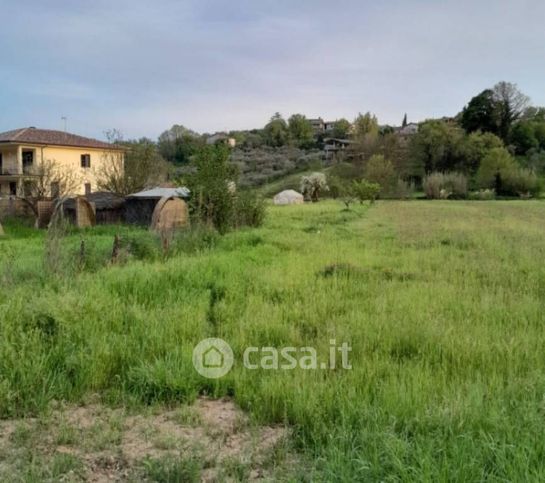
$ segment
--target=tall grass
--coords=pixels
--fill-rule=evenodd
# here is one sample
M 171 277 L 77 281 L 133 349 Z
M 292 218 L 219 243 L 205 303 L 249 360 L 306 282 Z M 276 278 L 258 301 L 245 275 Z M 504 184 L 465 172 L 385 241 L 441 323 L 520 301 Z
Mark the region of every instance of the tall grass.
M 542 436 L 545 359 L 545 336 L 542 313 L 545 288 L 543 204 L 539 202 L 382 202 L 342 212 L 335 202 L 272 208 L 263 228 L 234 232 L 194 250 L 180 250 L 167 257 L 133 259 L 127 263 L 55 278 L 42 273 L 43 239 L 22 234 L 0 242 L 14 261 L 0 294 L 0 414 L 5 417 L 39 413 L 53 400 L 82 401 L 89 392 L 97 392 L 111 405 L 190 401 L 203 392 L 216 396 L 231 395 L 259 421 L 290 423 L 298 446 L 314 463 L 312 478 L 329 481 L 409 481 L 542 480 L 545 476 L 545 441 Z M 330 338 L 351 343 L 351 370 L 250 371 L 241 366 L 241 352 L 248 346 L 312 346 L 327 356 Z M 220 336 L 232 345 L 237 360 L 233 369 L 225 378 L 213 382 L 199 377 L 191 366 L 192 348 L 202 337 Z M 116 227 L 83 233 L 97 252 L 108 253 Z M 77 251 L 82 233 L 70 233 L 63 242 Z M 133 230 L 120 236 L 149 236 Z M 334 265 L 348 268 L 323 272 Z

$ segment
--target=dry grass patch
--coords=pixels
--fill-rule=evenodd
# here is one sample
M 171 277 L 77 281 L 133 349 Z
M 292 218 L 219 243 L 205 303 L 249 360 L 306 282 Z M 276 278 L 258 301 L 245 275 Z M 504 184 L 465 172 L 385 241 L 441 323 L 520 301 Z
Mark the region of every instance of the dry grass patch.
M 54 410 L 46 420 L 29 419 L 18 421 L 5 421 L 1 423 L 0 447 L 2 454 L 7 455 L 0 464 L 0 476 L 2 480 L 12 475 L 28 473 L 25 459 L 29 450 L 41 461 L 43 480 L 61 478 L 68 481 L 87 481 L 98 482 L 132 480 L 156 481 L 180 478 L 191 481 L 222 481 L 227 478 L 254 480 L 273 477 L 279 453 L 288 445 L 288 430 L 282 426 L 256 426 L 230 399 L 216 400 L 200 398 L 192 405 L 135 415 L 127 413 L 124 409 L 111 409 L 98 404 Z

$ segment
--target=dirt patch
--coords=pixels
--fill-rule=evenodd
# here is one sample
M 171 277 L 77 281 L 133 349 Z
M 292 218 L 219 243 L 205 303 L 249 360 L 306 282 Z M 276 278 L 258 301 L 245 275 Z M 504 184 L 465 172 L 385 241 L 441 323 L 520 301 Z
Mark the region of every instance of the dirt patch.
M 123 409 L 113 409 L 97 404 L 55 410 L 47 420 L 4 421 L 0 423 L 0 447 L 3 453 L 13 455 L 0 469 L 0 479 L 21 465 L 16 456 L 22 447 L 42 456 L 46 465 L 48 461 L 62 461 L 53 465 L 52 471 L 59 467 L 68 474 L 48 475 L 71 481 L 89 481 L 97 483 L 111 481 L 140 480 L 154 481 L 163 477 L 162 473 L 157 476 L 167 464 L 172 466 L 168 471 L 184 471 L 183 463 L 190 461 L 196 469 L 188 479 L 199 481 L 223 481 L 227 479 L 244 479 L 250 481 L 271 478 L 278 467 L 278 453 L 287 461 L 288 429 L 283 426 L 259 426 L 251 423 L 247 415 L 229 399 L 217 400 L 199 398 L 193 405 L 161 410 L 151 410 L 145 414 L 129 414 Z M 79 464 L 79 473 L 70 467 L 67 461 Z M 292 466 L 294 456 L 290 453 L 289 459 Z

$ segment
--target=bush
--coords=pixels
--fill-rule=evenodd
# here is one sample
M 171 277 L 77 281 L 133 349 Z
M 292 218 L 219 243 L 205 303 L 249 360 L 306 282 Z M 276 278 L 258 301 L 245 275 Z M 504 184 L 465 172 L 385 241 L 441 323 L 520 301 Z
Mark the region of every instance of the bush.
M 414 184 L 408 182 L 400 178 L 399 178 L 397 182 L 396 188 L 393 194 L 396 199 L 409 199 L 415 191 Z
M 368 199 L 373 204 L 380 192 L 381 186 L 377 183 L 370 182 L 364 179 L 360 181 L 353 181 L 352 188 L 354 196 L 362 203 Z
M 329 196 L 334 199 L 336 199 L 342 196 L 345 189 L 346 182 L 337 176 L 329 176 L 328 178 Z
M 315 172 L 308 176 L 303 176 L 301 179 L 301 191 L 304 196 L 309 199 L 313 202 L 319 201 L 319 197 L 323 192 L 328 190 L 327 182 L 325 174 L 319 172 Z
M 363 177 L 370 182 L 379 184 L 381 188 L 380 192 L 380 196 L 387 196 L 394 192 L 398 182 L 398 177 L 395 171 L 393 164 L 382 155 L 373 155 L 367 162 L 364 168 Z
M 503 180 L 503 186 L 506 193 L 515 194 L 522 198 L 529 198 L 538 194 L 539 194 L 540 189 L 537 176 L 532 170 L 521 168 L 519 168 L 507 174 L 509 175 Z
M 467 198 L 468 192 L 468 184 L 467 179 L 463 174 L 454 172 L 448 173 L 434 172 L 423 179 L 423 188 L 427 198 L 432 199 Z
M 266 209 L 264 200 L 255 193 L 251 191 L 243 191 L 237 194 L 235 202 L 235 217 L 237 226 L 245 226 L 258 227 L 262 225 L 265 219 Z
M 495 199 L 496 195 L 495 190 L 493 189 L 480 189 L 482 190 L 475 191 L 471 193 L 470 194 L 470 199 L 477 200 L 491 200 Z
M 478 170 L 476 179 L 477 183 L 480 188 L 494 189 L 498 195 L 511 196 L 529 197 L 537 195 L 540 190 L 538 179 L 534 171 L 520 167 L 516 161 L 505 148 L 497 148 L 492 150 L 483 160 Z

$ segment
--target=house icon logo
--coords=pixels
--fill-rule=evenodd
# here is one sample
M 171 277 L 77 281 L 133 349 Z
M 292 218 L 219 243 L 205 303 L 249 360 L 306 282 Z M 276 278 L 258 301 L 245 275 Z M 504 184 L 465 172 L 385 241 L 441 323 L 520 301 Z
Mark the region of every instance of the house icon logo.
M 201 341 L 193 350 L 193 364 L 198 373 L 207 378 L 218 378 L 222 377 L 228 373 L 232 367 L 234 359 L 232 350 L 228 343 L 222 339 L 216 338 L 209 338 Z

